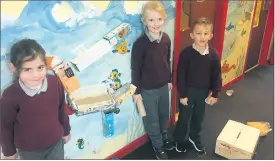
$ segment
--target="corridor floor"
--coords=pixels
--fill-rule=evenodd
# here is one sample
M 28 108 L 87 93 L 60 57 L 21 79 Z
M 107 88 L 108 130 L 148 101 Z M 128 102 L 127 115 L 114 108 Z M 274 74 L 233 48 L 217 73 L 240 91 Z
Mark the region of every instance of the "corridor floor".
M 195 151 L 189 151 L 186 153 L 181 154 L 174 151 L 168 152 L 169 159 L 195 159 L 197 160 L 202 159 L 206 160 L 211 159 L 224 159 L 214 153 L 216 139 L 226 123 L 229 119 L 244 123 L 251 121 L 265 121 L 270 123 L 272 129 L 274 126 L 274 66 L 267 65 L 265 66 L 258 67 L 247 73 L 243 79 L 230 87 L 234 92 L 233 96 L 229 97 L 223 92 L 221 93 L 217 104 L 213 107 L 209 106 L 207 107 L 203 125 L 202 136 L 203 141 L 206 145 L 207 150 L 207 154 L 202 158 L 196 155 Z M 253 159 L 261 160 L 274 159 L 274 132 L 272 131 L 267 136 L 261 137 L 254 156 Z M 122 159 L 156 159 L 155 155 L 150 143 L 150 141 L 130 154 Z M 168 131 L 173 132 L 174 127 L 171 127 Z

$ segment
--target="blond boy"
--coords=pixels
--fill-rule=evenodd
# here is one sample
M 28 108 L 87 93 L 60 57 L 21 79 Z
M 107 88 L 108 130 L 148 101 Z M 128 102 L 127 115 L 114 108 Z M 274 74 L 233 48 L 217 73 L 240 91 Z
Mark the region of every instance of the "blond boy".
M 205 148 L 201 141 L 200 132 L 202 128 L 201 126 L 203 119 L 205 111 L 205 106 L 206 102 L 209 104 L 213 104 L 217 102 L 217 97 L 222 85 L 221 80 L 221 69 L 220 60 L 215 50 L 209 47 L 208 41 L 212 39 L 213 35 L 212 31 L 213 29 L 213 25 L 208 18 L 200 18 L 194 22 L 192 26 L 192 31 L 190 35 L 194 42 L 193 44 L 184 49 L 180 55 L 177 71 L 177 75 L 178 91 L 180 96 L 179 115 L 179 119 L 175 130 L 173 135 L 175 142 L 175 147 L 176 151 L 181 152 L 185 152 L 187 143 L 191 143 L 197 152 L 205 152 Z M 207 100 L 208 94 L 212 92 L 211 96 Z

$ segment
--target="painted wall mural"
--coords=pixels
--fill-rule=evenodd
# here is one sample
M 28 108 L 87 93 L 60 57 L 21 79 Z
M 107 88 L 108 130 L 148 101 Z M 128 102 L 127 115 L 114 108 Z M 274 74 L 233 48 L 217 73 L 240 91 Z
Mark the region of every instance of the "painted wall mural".
M 252 21 L 254 9 L 255 1 L 229 1 L 228 6 L 228 10 L 226 20 L 226 25 L 224 37 L 222 56 L 221 64 L 222 66 L 222 81 L 224 85 L 228 83 L 243 73 L 245 60 L 247 51 L 249 38 L 251 30 Z
M 65 145 L 65 153 L 66 159 L 102 159 L 107 157 L 130 143 L 144 134 L 142 121 L 130 96 L 129 84 L 131 81 L 130 63 L 131 49 L 134 42 L 143 32 L 143 26 L 140 20 L 141 7 L 147 1 L 30 1 L 1 1 L 1 92 L 12 82 L 12 74 L 9 69 L 7 62 L 8 51 L 12 43 L 22 38 L 30 38 L 35 39 L 45 48 L 48 57 L 47 61 L 53 66 L 54 63 L 58 68 L 55 72 L 60 78 L 64 78 L 64 84 L 73 82 L 74 86 L 68 86 L 67 90 L 71 93 L 67 98 L 68 103 L 71 107 L 79 110 L 73 112 L 68 106 L 68 112 L 70 115 L 71 132 L 72 138 L 70 142 Z M 162 0 L 167 12 L 167 19 L 164 31 L 170 36 L 173 45 L 174 35 L 175 1 L 166 1 Z M 103 106 L 94 106 L 90 109 L 91 100 Z M 50 70 L 48 74 L 54 74 Z

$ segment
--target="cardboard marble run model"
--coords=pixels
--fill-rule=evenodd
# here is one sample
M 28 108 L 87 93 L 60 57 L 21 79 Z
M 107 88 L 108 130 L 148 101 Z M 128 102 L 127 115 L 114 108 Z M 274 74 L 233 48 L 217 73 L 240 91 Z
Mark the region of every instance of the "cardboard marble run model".
M 127 83 L 118 89 L 113 91 L 105 84 L 101 84 L 81 87 L 73 71 L 68 62 L 65 62 L 57 57 L 49 56 L 46 60 L 49 69 L 53 70 L 55 74 L 59 77 L 67 93 L 67 100 L 69 105 L 74 113 L 78 116 L 96 112 L 110 113 L 114 113 L 118 114 L 120 111 L 119 106 L 127 97 L 132 95 L 134 90 L 130 84 L 131 83 Z M 125 37 L 131 29 L 130 25 L 126 23 L 123 23 L 103 37 L 103 39 L 99 41 L 91 47 L 85 50 L 85 52 L 81 54 L 74 58 L 71 62 L 80 72 L 98 60 L 103 56 L 112 50 L 114 46 L 120 43 L 125 40 Z
M 119 105 L 127 98 L 132 95 L 134 91 L 129 82 L 119 89 L 117 90 L 113 93 L 111 93 L 109 88 L 105 84 L 101 84 L 89 86 L 84 88 L 80 88 L 69 95 L 69 103 L 72 108 L 77 116 L 85 115 L 91 113 L 99 112 L 108 113 L 114 113 L 118 114 L 120 112 Z
M 78 56 L 71 60 L 71 62 L 80 72 L 98 60 L 106 54 L 111 51 L 112 51 L 113 47 L 121 42 L 125 37 L 131 29 L 131 26 L 127 23 L 123 23 L 116 28 L 103 37 L 103 39 L 99 41 L 88 49 L 85 49 L 85 52 L 82 53 L 78 55 Z
M 105 84 L 101 84 L 82 87 L 80 87 L 79 83 L 71 68 L 67 62 L 64 62 L 57 57 L 49 56 L 46 57 L 47 65 L 48 69 L 53 71 L 58 76 L 62 83 L 67 93 L 67 100 L 70 107 L 73 112 L 78 116 L 85 115 L 91 113 L 99 112 L 108 113 L 114 113 L 118 114 L 120 111 L 119 106 L 126 98 L 130 96 L 134 93 L 134 89 L 129 82 L 127 83 L 120 88 L 114 92 L 110 87 Z
M 65 62 L 58 57 L 54 56 L 47 56 L 46 59 L 47 64 L 47 68 L 50 70 L 53 70 L 56 75 L 57 75 L 61 82 L 67 93 L 70 93 L 76 90 L 80 87 L 80 85 L 72 69 L 69 65 L 68 62 Z

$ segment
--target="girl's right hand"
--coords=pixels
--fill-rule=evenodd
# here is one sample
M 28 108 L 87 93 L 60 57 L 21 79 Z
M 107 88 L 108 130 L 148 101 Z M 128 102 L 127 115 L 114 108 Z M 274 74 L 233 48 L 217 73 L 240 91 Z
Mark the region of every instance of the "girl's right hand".
M 16 158 L 16 154 L 15 154 L 11 156 L 5 156 L 4 159 L 11 160 L 15 160 Z
M 188 98 L 186 97 L 184 98 L 180 98 L 180 103 L 184 105 L 188 105 L 187 102 L 188 102 Z
M 133 99 L 134 103 L 137 103 L 138 100 L 142 100 L 142 96 L 139 94 L 135 95 L 133 95 Z

